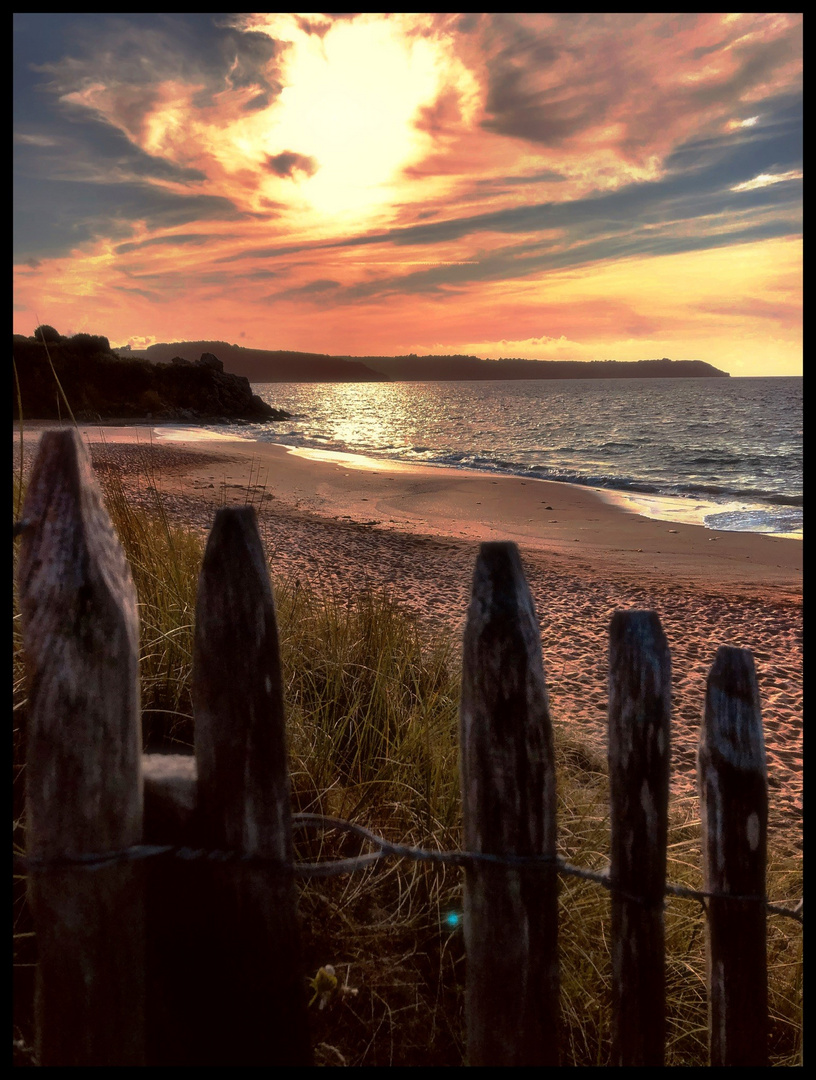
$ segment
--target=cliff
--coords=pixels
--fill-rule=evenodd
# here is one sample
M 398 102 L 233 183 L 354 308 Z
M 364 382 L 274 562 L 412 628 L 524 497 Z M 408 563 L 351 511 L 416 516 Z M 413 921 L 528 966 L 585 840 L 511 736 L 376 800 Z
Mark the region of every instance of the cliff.
M 204 353 L 195 363 L 178 356 L 166 364 L 155 364 L 143 358 L 121 357 L 111 349 L 107 338 L 83 333 L 66 338 L 49 327 L 40 327 L 34 337 L 13 336 L 13 353 L 24 419 L 55 419 L 68 413 L 56 380 L 58 380 L 76 419 L 145 417 L 189 421 L 226 418 L 256 421 L 288 419 L 289 413 L 271 408 L 253 393 L 247 377 L 225 372 L 223 362 L 211 353 Z M 15 419 L 20 417 L 16 385 L 13 394 Z M 44 331 L 47 350 L 39 334 Z
M 222 342 L 196 341 L 153 345 L 140 354 L 153 360 L 166 360 L 175 355 L 192 358 L 203 351 L 213 351 L 224 361 L 229 369 L 245 376 L 252 382 L 322 382 L 383 380 L 402 381 L 451 381 L 529 379 L 553 379 L 730 377 L 726 373 L 701 360 L 673 361 L 667 358 L 630 362 L 608 361 L 551 361 L 507 358 L 493 360 L 463 355 L 445 355 L 371 356 L 355 357 L 244 348 Z

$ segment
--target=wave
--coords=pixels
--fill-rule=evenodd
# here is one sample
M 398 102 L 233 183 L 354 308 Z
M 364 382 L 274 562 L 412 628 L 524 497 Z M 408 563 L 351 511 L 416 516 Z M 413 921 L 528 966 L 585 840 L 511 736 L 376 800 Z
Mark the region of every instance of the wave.
M 798 532 L 802 527 L 802 514 L 795 512 L 778 512 L 759 510 L 733 510 L 704 515 L 703 521 L 707 527 L 721 531 L 758 532 L 773 534 Z
M 785 494 L 769 489 L 743 486 L 650 481 L 638 477 L 608 473 L 584 473 L 535 464 L 523 465 L 501 459 L 475 454 L 452 453 L 439 455 L 426 459 L 426 463 L 455 468 L 466 468 L 489 472 L 503 473 L 583 486 L 621 491 L 625 493 L 722 500 L 746 500 L 762 502 L 776 506 L 803 507 L 803 495 Z
M 430 446 L 423 444 L 411 446 L 394 444 L 371 447 L 352 445 L 325 435 L 315 433 L 307 435 L 292 429 L 270 433 L 268 429 L 258 428 L 256 437 L 300 447 L 361 453 L 398 460 L 421 460 L 424 464 L 528 477 L 637 494 L 710 499 L 717 501 L 749 500 L 778 506 L 803 507 L 803 495 L 783 493 L 772 489 L 735 483 L 723 484 L 663 479 L 647 479 L 642 476 L 609 472 L 581 471 L 538 462 L 524 464 L 484 451 L 455 451 L 440 453 Z M 248 435 L 247 427 L 241 431 Z

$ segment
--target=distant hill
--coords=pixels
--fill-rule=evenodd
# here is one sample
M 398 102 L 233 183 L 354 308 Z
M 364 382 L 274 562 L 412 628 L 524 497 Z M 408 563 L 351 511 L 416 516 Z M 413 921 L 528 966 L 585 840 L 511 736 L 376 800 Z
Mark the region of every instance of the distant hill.
M 714 378 L 730 377 L 728 373 L 700 360 L 673 361 L 667 358 L 631 362 L 609 361 L 554 361 L 505 358 L 493 360 L 463 355 L 425 355 L 352 357 L 289 351 L 252 349 L 217 341 L 186 341 L 154 345 L 142 352 L 129 354 L 143 356 L 155 362 L 166 362 L 176 355 L 193 360 L 203 352 L 215 353 L 229 371 L 245 376 L 252 382 L 419 381 L 453 381 L 531 379 L 663 378 L 694 377 Z M 121 355 L 128 355 L 128 350 L 119 349 Z
M 474 356 L 410 356 L 391 357 L 363 357 L 368 365 L 395 380 L 405 381 L 472 380 L 639 378 L 708 377 L 729 377 L 729 373 L 720 370 L 705 362 L 697 360 L 673 361 L 667 358 L 631 362 L 609 361 L 556 361 L 502 358 L 497 360 L 482 359 Z
M 386 381 L 388 376 L 372 369 L 358 359 L 320 354 L 252 349 L 220 341 L 186 341 L 182 342 L 156 344 L 139 353 L 118 349 L 120 355 L 138 355 L 155 362 L 166 362 L 177 356 L 193 360 L 203 353 L 209 352 L 217 356 L 229 371 L 244 376 L 252 382 L 351 382 Z

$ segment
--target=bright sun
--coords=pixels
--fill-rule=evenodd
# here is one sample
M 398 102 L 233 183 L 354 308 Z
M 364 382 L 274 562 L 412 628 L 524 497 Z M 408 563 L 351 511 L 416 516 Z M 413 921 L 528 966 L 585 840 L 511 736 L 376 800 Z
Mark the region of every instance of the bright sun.
M 284 59 L 284 88 L 276 102 L 265 114 L 264 149 L 271 157 L 287 150 L 312 158 L 318 167 L 312 175 L 298 173 L 295 178 L 303 197 L 315 212 L 335 218 L 365 215 L 397 197 L 403 168 L 421 160 L 433 147 L 433 137 L 415 124 L 421 108 L 432 104 L 446 87 L 455 87 L 463 117 L 474 109 L 476 84 L 466 68 L 455 59 L 445 37 L 410 35 L 400 17 L 357 19 L 353 23 L 335 22 L 323 38 L 305 33 L 286 15 L 262 16 L 263 26 L 253 26 L 290 43 Z M 280 197 L 280 177 L 268 181 L 268 197 Z

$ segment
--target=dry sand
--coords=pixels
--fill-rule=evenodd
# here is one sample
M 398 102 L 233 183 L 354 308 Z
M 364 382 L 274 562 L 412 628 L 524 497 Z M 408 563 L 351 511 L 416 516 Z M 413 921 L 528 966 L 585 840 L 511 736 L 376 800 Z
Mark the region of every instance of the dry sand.
M 120 469 L 134 500 L 150 506 L 156 487 L 171 518 L 206 533 L 218 505 L 254 504 L 274 571 L 334 588 L 343 594 L 380 586 L 427 625 L 448 627 L 462 636 L 477 545 L 484 540 L 514 540 L 519 547 L 537 609 L 554 722 L 567 725 L 605 753 L 607 689 L 607 632 L 615 608 L 653 608 L 658 612 L 671 648 L 673 671 L 673 720 L 672 797 L 694 796 L 696 751 L 707 673 L 720 644 L 751 648 L 757 665 L 768 760 L 772 836 L 802 847 L 802 542 L 754 534 L 716 532 L 697 526 L 648 519 L 614 505 L 594 491 L 572 485 L 331 455 L 291 452 L 281 446 L 158 427 L 81 427 L 99 464 Z M 26 459 L 31 455 L 41 424 L 26 432 Z

